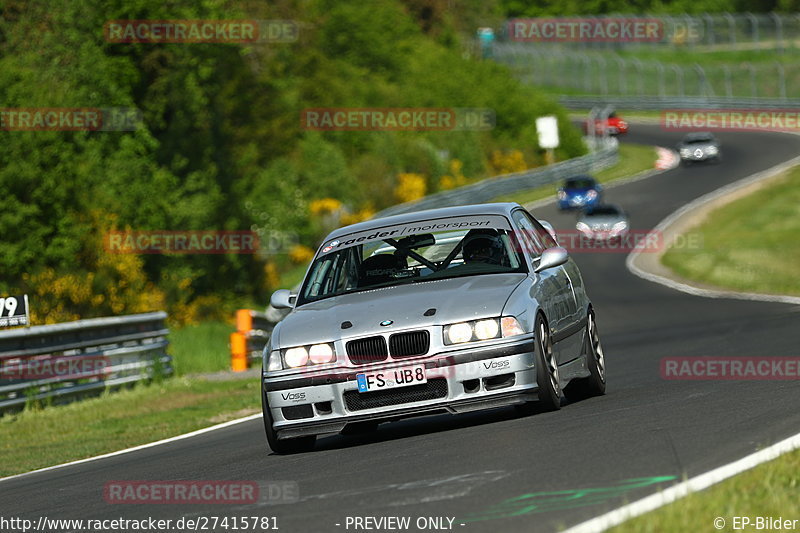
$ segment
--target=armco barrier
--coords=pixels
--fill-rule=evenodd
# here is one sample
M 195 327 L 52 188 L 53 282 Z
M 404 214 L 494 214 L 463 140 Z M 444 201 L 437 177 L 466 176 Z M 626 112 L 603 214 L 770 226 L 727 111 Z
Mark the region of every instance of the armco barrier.
M 430 195 L 416 201 L 393 206 L 377 213 L 373 218 L 381 218 L 392 215 L 408 213 L 428 209 L 490 202 L 496 197 L 557 182 L 568 177 L 580 174 L 594 172 L 611 166 L 618 161 L 618 146 L 615 139 L 610 139 L 608 145 L 595 152 L 548 166 L 522 172 L 491 177 L 474 184 L 464 186 L 459 188 Z
M 88 319 L 71 322 L 0 331 L 0 412 L 22 405 L 31 400 L 65 398 L 83 393 L 93 392 L 138 381 L 172 374 L 171 358 L 166 352 L 168 330 L 165 323 L 167 315 L 164 311 L 126 316 Z

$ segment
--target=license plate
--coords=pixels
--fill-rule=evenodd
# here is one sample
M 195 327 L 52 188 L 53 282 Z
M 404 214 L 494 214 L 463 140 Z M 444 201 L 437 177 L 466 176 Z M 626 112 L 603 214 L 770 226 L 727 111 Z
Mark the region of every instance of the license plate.
M 356 375 L 358 390 L 360 393 L 408 386 L 427 383 L 424 365 L 416 365 L 416 366 L 397 368 L 367 373 L 361 373 Z

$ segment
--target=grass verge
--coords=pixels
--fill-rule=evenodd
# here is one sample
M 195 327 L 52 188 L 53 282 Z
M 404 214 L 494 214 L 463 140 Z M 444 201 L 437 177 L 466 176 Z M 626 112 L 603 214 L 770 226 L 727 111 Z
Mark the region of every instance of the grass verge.
M 173 364 L 176 372 L 179 376 L 194 373 L 213 372 L 230 369 L 229 335 L 236 329 L 232 325 L 222 322 L 208 322 L 197 325 L 186 326 L 171 330 L 169 337 L 170 343 L 169 351 L 173 358 Z
M 731 203 L 711 212 L 706 220 L 690 232 L 699 235 L 700 247 L 670 248 L 661 259 L 663 264 L 684 278 L 720 287 L 741 291 L 775 294 L 800 295 L 800 238 L 800 167 L 796 167 L 775 182 Z
M 649 533 L 683 531 L 734 531 L 734 517 L 748 517 L 754 522 L 757 516 L 794 519 L 800 518 L 800 501 L 797 497 L 800 485 L 797 474 L 800 470 L 800 449 L 772 460 L 702 491 L 686 497 L 655 511 L 630 520 L 608 531 L 612 533 Z M 739 530 L 756 531 L 755 522 L 746 528 L 739 526 Z M 725 520 L 722 528 L 715 527 L 715 518 Z M 774 531 L 772 527 L 757 528 L 763 531 Z
M 619 149 L 619 160 L 617 164 L 593 175 L 600 183 L 606 183 L 631 176 L 644 171 L 653 169 L 657 156 L 653 147 L 633 144 L 621 143 Z M 523 205 L 555 195 L 558 184 L 548 185 L 497 197 L 492 201 L 499 202 L 517 202 Z
M 259 380 L 207 381 L 198 379 L 174 378 L 148 385 L 144 385 L 61 406 L 53 406 L 40 410 L 28 410 L 0 417 L 0 452 L 4 460 L 0 463 L 0 477 L 102 454 L 163 439 L 255 413 L 260 412 Z

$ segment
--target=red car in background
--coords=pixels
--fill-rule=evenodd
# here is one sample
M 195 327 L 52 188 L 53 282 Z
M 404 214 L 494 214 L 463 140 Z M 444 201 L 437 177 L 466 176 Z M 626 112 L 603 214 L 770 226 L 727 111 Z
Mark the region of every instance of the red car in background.
M 603 135 L 605 129 L 609 135 L 618 135 L 627 133 L 628 129 L 628 123 L 614 112 L 611 112 L 606 121 L 599 119 L 595 119 L 595 135 Z M 584 124 L 584 133 L 588 135 L 590 124 L 588 119 Z

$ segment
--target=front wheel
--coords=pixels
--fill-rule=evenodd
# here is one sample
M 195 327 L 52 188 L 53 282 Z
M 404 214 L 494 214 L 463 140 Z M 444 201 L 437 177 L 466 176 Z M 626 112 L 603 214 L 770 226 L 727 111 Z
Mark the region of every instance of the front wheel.
M 588 314 L 586 330 L 585 350 L 587 367 L 590 373 L 589 377 L 572 380 L 564 390 L 565 395 L 569 401 L 576 401 L 593 396 L 605 395 L 606 386 L 605 367 L 605 361 L 603 349 L 600 340 L 595 318 L 594 311 L 590 310 Z
M 543 316 L 539 315 L 536 320 L 535 331 L 536 373 L 538 387 L 539 407 L 546 411 L 560 410 L 560 395 L 561 391 L 558 367 L 549 330 Z
M 262 389 L 262 409 L 267 441 L 272 451 L 278 454 L 288 454 L 299 453 L 313 450 L 316 438 L 315 436 L 303 437 L 279 440 L 276 432 L 273 427 L 273 421 L 266 398 L 266 394 Z

